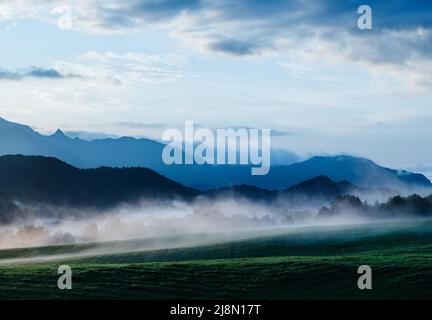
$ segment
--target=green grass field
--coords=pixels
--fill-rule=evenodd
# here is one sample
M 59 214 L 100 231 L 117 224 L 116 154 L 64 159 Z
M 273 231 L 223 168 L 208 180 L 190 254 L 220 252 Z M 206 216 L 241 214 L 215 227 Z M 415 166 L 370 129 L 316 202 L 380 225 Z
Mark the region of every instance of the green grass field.
M 425 221 L 372 224 L 367 225 L 286 229 L 220 234 L 203 234 L 117 242 L 22 249 L 0 250 L 0 299 L 264 299 L 432 299 L 432 221 Z M 357 287 L 357 267 L 363 264 L 371 265 L 373 273 L 373 290 L 360 291 Z M 73 290 L 57 290 L 57 267 L 62 264 L 68 264 L 73 270 Z

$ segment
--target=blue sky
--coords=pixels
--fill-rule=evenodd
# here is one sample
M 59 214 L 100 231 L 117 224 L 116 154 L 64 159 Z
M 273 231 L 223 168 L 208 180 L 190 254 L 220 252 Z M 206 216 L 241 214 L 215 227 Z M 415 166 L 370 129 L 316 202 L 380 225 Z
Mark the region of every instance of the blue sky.
M 387 166 L 421 168 L 425 173 L 432 164 L 432 99 L 432 5 L 430 1 L 329 1 L 281 0 L 262 1 L 154 0 L 108 1 L 7 0 L 0 2 L 0 117 L 30 125 L 43 132 L 50 132 L 59 127 L 66 131 L 86 131 L 125 135 L 160 137 L 163 129 L 182 126 L 186 119 L 209 128 L 242 126 L 273 129 L 280 133 L 271 140 L 274 146 L 286 148 L 301 155 L 347 153 L 367 157 Z M 362 4 L 371 5 L 373 17 L 373 30 L 357 29 L 357 8 Z M 62 18 L 71 9 L 71 28 L 65 28 Z

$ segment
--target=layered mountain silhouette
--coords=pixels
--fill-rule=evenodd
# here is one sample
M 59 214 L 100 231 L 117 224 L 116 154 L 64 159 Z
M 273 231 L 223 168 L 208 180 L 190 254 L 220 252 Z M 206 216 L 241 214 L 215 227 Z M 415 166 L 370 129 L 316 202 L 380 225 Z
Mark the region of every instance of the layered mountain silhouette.
M 128 137 L 101 139 L 87 141 L 77 138 L 72 139 L 59 130 L 55 134 L 47 136 L 39 134 L 27 126 L 7 121 L 0 118 L 0 155 L 16 154 L 48 156 L 57 158 L 78 168 L 96 168 L 101 166 L 112 167 L 141 167 L 151 169 L 177 182 L 189 187 L 205 190 L 242 185 L 247 185 L 270 190 L 282 190 L 318 176 L 326 176 L 335 181 L 341 181 L 345 180 L 362 188 L 382 188 L 396 190 L 402 190 L 420 188 L 431 188 L 431 183 L 425 176 L 405 171 L 394 170 L 382 167 L 370 160 L 348 156 L 314 157 L 305 161 L 287 165 L 274 165 L 266 176 L 251 176 L 251 166 L 241 165 L 174 165 L 168 166 L 163 163 L 161 156 L 165 144 L 147 139 L 137 139 Z
M 100 207 L 114 205 L 123 202 L 134 201 L 141 198 L 160 199 L 175 199 L 190 200 L 199 195 L 209 197 L 223 197 L 229 194 L 233 196 L 243 197 L 252 200 L 272 200 L 275 196 L 299 195 L 322 196 L 328 198 L 350 193 L 359 189 L 347 181 L 335 182 L 325 176 L 316 177 L 281 191 L 263 189 L 254 186 L 242 185 L 217 189 L 205 192 L 186 187 L 159 174 L 152 170 L 145 168 L 116 168 L 102 167 L 95 169 L 78 169 L 56 158 L 37 156 L 8 155 L 0 157 L 0 197 L 27 202 L 49 203 L 58 205 L 83 206 L 95 206 Z
M 184 186 L 161 175 L 147 168 L 116 168 L 102 167 L 95 169 L 79 169 L 53 157 L 10 155 L 0 157 L 0 223 L 10 223 L 20 218 L 37 217 L 47 217 L 54 218 L 67 217 L 71 218 L 91 214 L 96 214 L 101 210 L 112 209 L 119 205 L 128 205 L 141 204 L 140 199 L 160 203 L 168 202 L 174 199 L 192 203 L 196 200 L 217 200 L 230 198 L 261 202 L 266 202 L 276 208 L 292 207 L 298 204 L 319 205 L 333 203 L 338 199 L 349 199 L 348 204 L 357 203 L 360 207 L 367 206 L 352 195 L 367 191 L 345 180 L 337 182 L 325 176 L 318 176 L 282 190 L 270 190 L 248 185 L 241 185 L 206 191 L 202 191 Z M 424 200 L 414 195 L 409 202 L 401 202 L 405 198 L 395 197 L 389 202 L 378 207 L 368 207 L 369 215 L 375 216 L 378 209 L 395 210 L 393 203 L 400 201 L 408 213 L 410 202 L 415 204 L 415 212 L 424 212 L 430 204 L 430 197 Z M 319 212 L 323 215 L 338 212 L 333 206 L 329 209 L 325 207 Z
M 336 182 L 325 176 L 319 176 L 300 183 L 284 190 L 270 190 L 248 185 L 241 185 L 211 190 L 203 193 L 203 195 L 213 198 L 224 198 L 228 197 L 239 198 L 245 198 L 249 200 L 258 201 L 271 202 L 277 199 L 291 200 L 291 199 L 299 197 L 306 197 L 323 200 L 331 200 L 340 195 L 353 194 L 363 190 L 347 181 Z
M 78 169 L 55 158 L 36 156 L 4 156 L 0 157 L 0 199 L 8 199 L 22 203 L 41 204 L 47 204 L 76 207 L 85 207 L 106 208 L 114 206 L 120 203 L 132 203 L 143 198 L 149 198 L 154 201 L 176 199 L 189 200 L 199 194 L 197 190 L 189 188 L 162 176 L 154 171 L 146 168 L 114 168 L 102 167 L 95 169 Z
M 131 166 L 136 167 L 147 167 L 155 170 L 159 170 L 162 164 L 161 153 L 164 146 L 163 144 L 147 139 L 139 139 L 124 137 L 114 139 L 110 138 L 91 141 L 87 141 L 77 138 L 72 139 L 67 136 L 59 129 L 52 135 L 47 136 L 39 134 L 27 126 L 7 121 L 0 118 L 0 155 L 16 154 L 48 156 L 57 158 L 79 168 L 94 168 L 102 166 L 115 167 Z
M 358 188 L 346 181 L 335 182 L 324 175 L 301 183 L 285 190 L 268 190 L 252 186 L 242 185 L 219 189 L 205 192 L 189 188 L 162 176 L 154 171 L 146 168 L 114 168 L 102 167 L 95 169 L 78 169 L 56 158 L 37 156 L 10 155 L 0 157 L 0 223 L 9 222 L 18 217 L 25 217 L 29 215 L 26 208 L 33 209 L 38 206 L 37 215 L 59 217 L 58 208 L 64 208 L 102 210 L 113 208 L 119 205 L 126 204 L 130 205 L 139 204 L 141 200 L 150 200 L 154 202 L 163 202 L 175 199 L 190 202 L 200 199 L 215 200 L 231 197 L 235 199 L 246 199 L 250 201 L 263 201 L 271 203 L 276 199 L 289 201 L 300 196 L 332 201 L 336 196 L 350 194 Z M 80 215 L 87 210 L 80 210 Z

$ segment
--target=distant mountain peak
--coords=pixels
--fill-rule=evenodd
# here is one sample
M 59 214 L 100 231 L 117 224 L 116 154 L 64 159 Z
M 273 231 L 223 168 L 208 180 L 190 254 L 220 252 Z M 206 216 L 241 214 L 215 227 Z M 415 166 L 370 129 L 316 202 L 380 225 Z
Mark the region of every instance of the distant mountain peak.
M 31 127 L 10 121 L 7 120 L 1 117 L 0 118 L 0 129 L 12 129 L 10 128 L 17 129 L 25 130 L 28 132 L 34 132 L 34 131 Z
M 56 144 L 61 147 L 63 147 L 64 144 L 74 140 L 63 132 L 61 129 L 57 129 L 52 135 L 46 136 L 49 139 Z
M 61 129 L 57 129 L 55 133 L 54 132 L 53 136 L 60 137 L 67 137 Z

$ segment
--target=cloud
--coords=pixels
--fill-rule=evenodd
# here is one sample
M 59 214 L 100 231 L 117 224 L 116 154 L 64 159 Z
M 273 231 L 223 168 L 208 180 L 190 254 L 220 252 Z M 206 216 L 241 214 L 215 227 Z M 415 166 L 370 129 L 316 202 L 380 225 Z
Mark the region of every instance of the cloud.
M 131 128 L 132 129 L 158 129 L 166 127 L 166 124 L 162 123 L 145 123 L 141 122 L 125 121 L 119 121 L 112 124 L 121 127 Z
M 33 68 L 27 73 L 28 76 L 40 78 L 64 78 L 65 76 L 59 73 L 57 70 L 53 69 Z
M 77 138 L 88 141 L 103 139 L 112 138 L 118 138 L 119 136 L 117 135 L 100 132 L 96 132 L 77 130 L 79 131 L 65 131 L 65 133 L 68 137 L 73 138 Z
M 225 39 L 220 41 L 210 42 L 207 46 L 209 50 L 217 52 L 223 52 L 228 54 L 240 56 L 245 55 L 249 55 L 254 54 L 255 51 L 258 51 L 259 47 L 254 43 L 252 42 L 240 41 L 232 39 Z
M 95 79 L 114 84 L 128 84 L 136 82 L 142 82 L 150 84 L 160 84 L 170 82 L 187 77 L 182 68 L 188 59 L 181 53 L 172 53 L 156 55 L 151 55 L 134 52 L 119 53 L 90 51 L 80 57 L 78 62 L 71 63 L 69 62 L 57 62 L 57 67 L 60 69 L 78 73 L 89 79 Z
M 289 136 L 297 134 L 294 132 L 281 130 L 275 129 L 270 129 L 271 131 L 271 135 L 275 137 L 278 136 Z M 246 126 L 240 126 L 236 125 L 238 126 L 232 126 L 224 128 L 225 129 L 230 129 L 239 130 L 243 129 L 250 130 L 262 130 L 267 128 L 261 128 Z M 218 129 L 212 129 L 215 131 Z M 196 124 L 193 125 L 197 126 Z
M 275 129 L 271 129 L 271 134 L 274 138 L 275 137 L 290 136 L 295 134 L 296 133 L 285 131 Z
M 414 92 L 432 91 L 432 6 L 432 2 L 424 0 L 400 0 L 390 1 L 370 0 L 367 4 L 372 7 L 373 19 L 373 30 L 358 30 L 357 25 L 357 8 L 364 3 L 358 0 L 349 1 L 329 0 L 325 1 L 315 0 L 240 0 L 236 1 L 224 0 L 215 1 L 203 0 L 140 0 L 122 1 L 118 0 L 100 1 L 75 0 L 68 2 L 73 12 L 73 28 L 93 32 L 116 32 L 153 25 L 169 30 L 170 34 L 203 52 L 229 55 L 237 57 L 272 54 L 291 57 L 300 63 L 306 63 L 312 60 L 322 63 L 347 63 L 366 69 L 380 82 L 390 83 L 395 80 Z M 45 1 L 40 0 L 16 1 L 6 0 L 0 5 L 1 19 L 9 19 L 20 17 L 34 17 L 55 22 L 57 17 L 51 12 L 53 7 L 64 5 L 64 1 L 55 0 Z M 143 72 L 152 73 L 151 69 Z M 155 73 L 160 76 L 157 69 Z
M 12 72 L 4 69 L 0 69 L 0 79 L 14 80 L 18 80 L 22 78 L 22 76 L 18 73 Z
M 408 170 L 412 172 L 417 172 L 423 174 L 430 180 L 432 180 L 432 165 L 426 165 L 420 164 L 422 165 L 418 165 L 406 168 L 406 170 Z
M 68 74 L 64 74 L 55 69 L 48 69 L 37 67 L 32 67 L 19 71 L 12 71 L 0 68 L 0 79 L 5 80 L 22 80 L 26 78 L 41 78 L 56 79 L 73 78 L 78 77 L 77 75 L 66 73 Z
M 161 55 L 149 55 L 133 52 L 129 52 L 122 54 L 111 52 L 102 53 L 93 51 L 89 51 L 74 61 L 55 61 L 52 68 L 31 67 L 15 71 L 0 68 L 0 80 L 22 80 L 28 78 L 60 79 L 73 78 L 101 83 L 102 84 L 120 85 L 143 82 L 149 84 L 159 84 L 173 81 L 184 78 L 187 76 L 182 70 L 182 66 L 186 63 L 186 58 L 180 53 L 172 53 Z
M 198 0 L 131 0 L 128 4 L 124 4 L 119 10 L 122 14 L 135 18 L 140 19 L 141 22 L 146 22 L 167 21 L 183 13 L 193 12 L 204 8 L 206 1 Z

